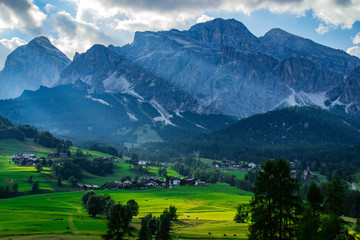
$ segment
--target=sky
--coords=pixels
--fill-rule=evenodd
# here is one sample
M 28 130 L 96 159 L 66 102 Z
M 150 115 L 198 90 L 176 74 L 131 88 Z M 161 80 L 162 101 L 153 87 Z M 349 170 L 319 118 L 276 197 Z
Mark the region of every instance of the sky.
M 253 34 L 259 37 L 263 35 L 272 28 L 280 28 L 288 32 L 304 37 L 333 48 L 344 50 L 350 54 L 360 57 L 360 0 L 0 0 L 0 69 L 2 69 L 7 57 L 13 50 L 39 36 L 47 36 L 51 42 L 71 59 L 76 52 L 82 53 L 95 44 L 122 46 L 133 41 L 135 31 L 160 31 L 174 29 L 185 30 L 197 23 L 208 21 L 217 18 L 233 18 L 244 23 Z

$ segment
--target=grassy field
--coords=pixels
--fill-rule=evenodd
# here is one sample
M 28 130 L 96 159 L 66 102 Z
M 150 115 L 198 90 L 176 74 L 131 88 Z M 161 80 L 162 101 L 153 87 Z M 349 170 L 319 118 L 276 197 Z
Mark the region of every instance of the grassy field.
M 18 151 L 26 151 L 31 152 L 37 155 L 41 154 L 40 155 L 54 152 L 56 150 L 47 148 L 33 142 L 33 139 L 26 139 L 25 141 L 21 141 L 13 139 L 7 139 L 5 140 L 0 140 L 0 155 L 3 156 L 9 156 L 16 155 Z
M 163 210 L 173 203 L 178 208 L 179 220 L 173 223 L 172 236 L 176 239 L 200 239 L 218 238 L 229 239 L 246 239 L 247 229 L 247 224 L 237 224 L 232 221 L 238 204 L 249 201 L 249 193 L 229 186 L 225 184 L 217 184 L 213 185 L 197 187 L 193 186 L 180 186 L 169 189 L 129 190 L 107 191 L 97 191 L 98 194 L 109 193 L 113 199 L 124 203 L 130 199 L 134 199 L 138 202 L 140 209 L 139 216 L 134 219 L 133 224 L 138 230 L 140 222 L 139 218 L 149 213 L 160 215 Z M 105 220 L 98 218 L 90 218 L 81 206 L 80 201 L 81 195 L 85 192 L 64 192 L 58 193 L 32 195 L 9 199 L 0 199 L 0 235 L 5 239 L 98 239 L 106 230 Z M 55 218 L 61 218 L 64 220 L 52 220 Z
M 19 184 L 19 192 L 30 191 L 33 184 L 26 181 L 31 174 L 33 177 L 33 181 L 39 181 L 40 189 L 52 191 L 68 191 L 75 190 L 66 185 L 63 187 L 58 187 L 56 184 L 56 179 L 52 179 L 50 168 L 46 168 L 39 174 L 34 167 L 26 166 L 16 166 L 13 162 L 7 161 L 19 151 L 28 151 L 33 153 L 38 156 L 47 156 L 47 153 L 51 153 L 56 150 L 46 148 L 33 142 L 31 138 L 23 142 L 18 140 L 9 139 L 7 140 L 0 140 L 0 185 L 4 185 L 7 183 L 15 183 Z M 109 174 L 105 176 L 97 176 L 85 171 L 83 171 L 84 178 L 78 181 L 83 184 L 94 184 L 100 186 L 107 182 L 114 181 L 120 181 L 123 176 L 140 177 L 144 175 L 131 170 L 132 165 L 125 163 L 125 160 L 118 158 L 114 172 L 114 174 Z M 88 154 L 94 157 L 111 157 L 111 155 L 104 153 L 83 149 L 81 149 L 84 154 Z M 151 175 L 158 176 L 158 167 L 149 167 L 148 169 Z M 176 171 L 168 169 L 168 176 L 182 177 Z M 71 152 L 75 153 L 78 148 L 76 147 L 71 147 Z M 52 159 L 55 161 L 58 159 Z
M 30 191 L 32 187 L 32 183 L 26 182 L 30 175 L 32 175 L 34 181 L 39 181 L 39 185 L 41 190 L 62 191 L 68 191 L 73 189 L 65 186 L 60 188 L 56 184 L 56 179 L 52 179 L 50 176 L 50 169 L 45 167 L 43 171 L 40 173 L 33 167 L 28 166 L 26 167 L 22 167 L 16 166 L 13 162 L 9 161 L 7 157 L 0 156 L 0 184 L 3 185 L 11 183 L 17 183 L 19 186 L 19 192 Z
M 245 176 L 248 172 L 249 171 L 245 171 L 238 169 L 240 170 L 233 170 L 221 169 L 220 171 L 227 174 L 232 175 L 233 175 L 238 179 L 239 179 L 243 180 L 245 177 Z

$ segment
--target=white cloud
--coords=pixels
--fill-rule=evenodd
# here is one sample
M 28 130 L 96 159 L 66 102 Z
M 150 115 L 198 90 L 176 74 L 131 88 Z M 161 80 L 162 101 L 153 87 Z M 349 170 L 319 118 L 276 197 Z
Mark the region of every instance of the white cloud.
M 360 42 L 360 31 L 353 39 L 353 44 L 359 44 Z
M 358 46 L 354 46 L 352 47 L 347 49 L 347 53 L 349 54 L 360 58 L 360 47 Z
M 46 15 L 34 4 L 32 0 L 0 0 L 0 32 L 9 29 L 15 29 L 35 34 L 39 34 L 41 32 L 42 22 L 46 19 Z
M 15 37 L 9 40 L 10 39 L 2 39 L 0 40 L 0 44 L 4 45 L 5 47 L 11 51 L 20 46 L 23 45 L 27 44 L 27 42 L 19 38 Z
M 329 27 L 322 24 L 319 24 L 318 28 L 314 30 L 316 30 L 316 32 L 318 32 L 320 34 L 324 34 L 328 32 L 329 32 Z
M 156 28 L 157 26 L 152 25 L 153 21 L 147 21 L 146 17 L 163 19 L 162 24 L 158 25 L 160 30 L 164 26 L 170 25 L 173 27 L 185 26 L 189 20 L 194 20 L 194 16 L 199 16 L 207 12 L 241 12 L 247 14 L 260 9 L 267 9 L 272 12 L 281 13 L 291 13 L 300 16 L 305 15 L 307 11 L 312 10 L 314 18 L 316 18 L 328 25 L 340 26 L 344 28 L 351 28 L 353 23 L 360 20 L 360 1 L 342 0 L 257 0 L 259 1 L 247 0 L 238 1 L 230 0 L 154 0 L 150 1 L 146 0 L 124 0 L 120 1 L 116 0 L 104 0 L 100 1 L 92 0 L 68 0 L 74 2 L 77 6 L 77 19 L 81 19 L 85 21 L 91 20 L 95 22 L 104 19 L 115 19 L 126 24 L 130 21 L 132 25 L 147 25 L 148 29 Z
M 27 42 L 19 38 L 15 37 L 11 39 L 0 39 L 0 69 L 2 69 L 5 63 L 5 61 L 7 57 L 13 50 L 22 45 L 28 44 L 27 43 Z
M 200 16 L 196 21 L 196 23 L 201 23 L 213 20 L 214 18 L 204 14 Z
M 57 7 L 56 7 L 53 5 L 48 3 L 48 5 L 47 3 L 44 8 L 48 14 L 49 13 L 56 11 Z
M 80 20 L 74 19 L 68 12 L 62 11 L 51 16 L 49 20 L 56 29 L 58 33 L 58 37 L 50 36 L 50 39 L 53 44 L 68 56 L 69 56 L 71 59 L 76 51 L 83 52 L 90 48 L 94 43 L 102 44 L 106 45 L 113 42 L 110 37 L 106 36 L 100 28 L 92 24 Z

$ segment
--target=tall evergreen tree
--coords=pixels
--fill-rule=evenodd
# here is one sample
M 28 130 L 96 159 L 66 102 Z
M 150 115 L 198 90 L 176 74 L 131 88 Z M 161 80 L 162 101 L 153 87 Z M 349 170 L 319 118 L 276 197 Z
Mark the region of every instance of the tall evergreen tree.
M 325 193 L 325 200 L 324 204 L 327 212 L 331 214 L 333 214 L 339 216 L 342 214 L 342 210 L 345 200 L 344 196 L 345 188 L 339 176 L 338 175 L 334 175 L 331 181 L 327 185 L 327 187 Z
M 254 195 L 250 203 L 251 211 L 251 218 L 252 222 L 249 228 L 250 232 L 249 239 L 259 239 L 269 240 L 267 239 L 277 240 L 294 239 L 298 220 L 298 212 L 300 208 L 301 201 L 298 195 L 299 187 L 297 180 L 290 177 L 291 168 L 286 160 L 282 159 L 278 159 L 276 160 L 268 160 L 262 165 L 256 180 L 254 190 Z
M 323 197 L 320 189 L 315 182 L 312 182 L 310 185 L 306 194 L 306 199 L 308 202 L 312 210 L 313 214 L 313 216 L 320 213 L 321 207 L 323 201 Z

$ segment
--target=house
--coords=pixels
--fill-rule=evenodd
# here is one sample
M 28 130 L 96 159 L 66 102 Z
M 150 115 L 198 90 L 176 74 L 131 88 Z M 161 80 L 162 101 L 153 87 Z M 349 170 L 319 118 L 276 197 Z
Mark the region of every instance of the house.
M 180 185 L 180 183 L 181 179 L 176 177 L 169 177 L 169 185 L 171 185 L 175 186 Z
M 206 185 L 206 182 L 200 179 L 199 179 L 195 181 L 195 186 L 202 186 Z
M 182 179 L 183 185 L 194 185 L 195 184 L 195 180 L 197 179 L 194 178 L 186 177 Z
M 67 158 L 68 156 L 68 154 L 63 152 L 62 152 L 59 154 L 60 158 Z
M 138 165 L 142 166 L 146 166 L 146 161 L 140 161 L 139 160 Z
M 222 166 L 227 167 L 231 166 L 231 162 L 228 160 L 223 160 L 222 162 Z
M 221 163 L 219 163 L 215 161 L 213 161 L 212 164 L 213 167 L 218 168 L 221 166 Z
M 95 190 L 99 190 L 100 188 L 99 186 L 95 185 L 78 185 L 77 187 L 77 191 Z
M 253 170 L 258 166 L 254 163 L 251 162 L 246 165 L 250 168 L 252 169 L 250 170 Z

